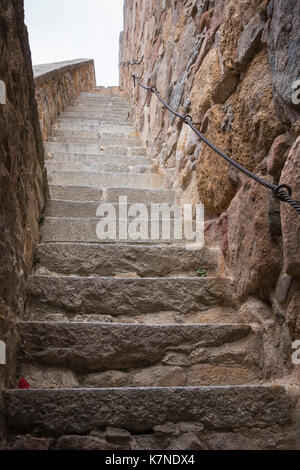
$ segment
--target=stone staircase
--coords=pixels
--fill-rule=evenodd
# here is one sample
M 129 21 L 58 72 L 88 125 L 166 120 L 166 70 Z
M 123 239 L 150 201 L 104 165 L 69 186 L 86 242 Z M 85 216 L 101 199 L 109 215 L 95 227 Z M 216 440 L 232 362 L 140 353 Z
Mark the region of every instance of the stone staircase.
M 28 282 L 26 321 L 20 322 L 20 376 L 24 376 L 31 386 L 31 390 L 10 390 L 4 393 L 10 448 L 15 449 L 181 450 L 212 449 L 265 449 L 294 448 L 294 402 L 282 386 L 264 385 L 262 334 L 256 326 L 243 323 L 234 299 L 231 280 L 220 276 L 218 250 L 205 248 L 197 251 L 187 251 L 181 243 L 163 241 L 127 243 L 100 242 L 96 235 L 96 211 L 100 203 L 112 203 L 118 212 L 119 196 L 127 196 L 130 203 L 174 203 L 175 193 L 168 188 L 162 176 L 154 171 L 135 130 L 130 123 L 131 107 L 127 96 L 117 88 L 101 89 L 81 94 L 79 101 L 62 113 L 46 146 L 48 175 L 51 197 L 46 206 L 34 271 Z M 195 271 L 200 268 L 207 270 L 207 278 L 198 278 Z

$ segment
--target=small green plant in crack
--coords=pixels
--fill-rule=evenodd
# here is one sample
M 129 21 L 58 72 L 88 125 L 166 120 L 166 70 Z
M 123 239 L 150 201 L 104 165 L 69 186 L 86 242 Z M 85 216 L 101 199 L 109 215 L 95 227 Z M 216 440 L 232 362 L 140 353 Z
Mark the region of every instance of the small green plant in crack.
M 206 269 L 198 269 L 196 272 L 198 277 L 204 278 L 207 277 L 207 273 Z
M 45 219 L 45 216 L 42 212 L 39 217 L 39 223 L 43 223 Z
M 40 261 L 40 259 L 37 253 L 34 253 L 33 264 L 38 264 Z

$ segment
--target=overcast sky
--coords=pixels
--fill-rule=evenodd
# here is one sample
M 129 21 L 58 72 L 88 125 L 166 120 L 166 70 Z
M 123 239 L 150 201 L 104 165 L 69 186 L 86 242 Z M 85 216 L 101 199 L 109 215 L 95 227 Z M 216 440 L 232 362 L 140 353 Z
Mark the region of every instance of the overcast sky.
M 123 28 L 123 0 L 25 0 L 25 20 L 28 27 L 33 65 L 83 58 L 94 58 L 98 85 L 118 85 L 119 78 L 118 71 L 119 35 Z

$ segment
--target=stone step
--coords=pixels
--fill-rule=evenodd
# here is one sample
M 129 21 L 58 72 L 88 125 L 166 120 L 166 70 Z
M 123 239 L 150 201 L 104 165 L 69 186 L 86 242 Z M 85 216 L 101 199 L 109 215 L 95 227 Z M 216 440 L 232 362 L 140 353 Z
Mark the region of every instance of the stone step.
M 122 188 L 108 188 L 104 189 L 87 186 L 80 186 L 50 185 L 49 187 L 51 199 L 56 199 L 74 201 L 98 201 L 112 203 L 118 202 L 120 197 L 125 196 L 128 198 L 128 203 L 143 203 L 147 204 L 158 203 L 173 203 L 175 198 L 175 191 L 170 190 L 156 189 Z
M 98 140 L 90 143 L 76 143 L 60 141 L 45 142 L 45 149 L 48 154 L 54 155 L 57 153 L 88 154 L 99 155 L 103 154 L 110 155 L 143 156 L 146 155 L 146 150 L 144 147 L 140 147 L 108 145 L 104 145 Z
M 124 136 L 124 134 L 118 133 L 110 133 L 97 131 L 75 130 L 53 130 L 51 138 L 50 136 L 50 141 L 55 142 L 61 141 L 64 142 L 80 142 L 85 143 L 85 140 L 96 141 L 102 143 L 106 145 L 117 144 L 123 146 L 143 147 L 140 140 L 134 137 Z
M 116 156 L 112 155 L 86 154 L 69 153 L 57 152 L 53 156 L 46 158 L 46 165 L 52 162 L 66 162 L 74 165 L 74 169 L 77 164 L 88 165 L 96 163 L 102 164 L 108 167 L 112 166 L 116 168 L 119 166 L 127 167 L 132 166 L 140 166 L 147 165 L 151 164 L 151 160 L 145 156 L 130 156 L 120 155 Z
M 81 186 L 86 186 L 102 188 L 120 187 L 127 188 L 154 189 L 163 188 L 164 180 L 162 176 L 158 174 L 145 173 L 143 174 L 117 173 L 69 171 L 48 171 L 48 181 L 50 185 Z
M 79 112 L 65 111 L 60 114 L 60 118 L 63 119 L 73 120 L 91 121 L 98 120 L 102 122 L 114 122 L 118 123 L 123 124 L 127 122 L 130 122 L 128 116 L 129 115 L 121 115 L 117 112 L 115 116 L 110 115 L 106 115 L 101 113 L 95 113 L 91 114 L 86 113 L 86 114 Z
M 99 92 L 96 92 L 92 93 L 81 93 L 79 96 L 79 100 L 82 101 L 86 100 L 87 101 L 91 100 L 92 101 L 100 101 L 112 103 L 119 102 L 127 103 L 130 102 L 129 97 L 129 96 L 123 93 L 119 94 L 108 94 L 110 95 L 100 94 Z
M 30 276 L 27 285 L 27 292 L 28 296 L 26 308 L 29 315 L 35 314 L 40 315 L 59 313 L 66 313 L 70 315 L 110 315 L 114 316 L 123 315 L 131 316 L 170 311 L 185 314 L 204 310 L 217 305 L 232 306 L 234 301 L 230 279 L 213 277 L 201 278 L 184 277 L 178 278 L 139 278 L 135 279 L 64 276 L 53 276 Z
M 133 107 L 131 103 L 117 101 L 113 102 L 102 100 L 80 100 L 69 106 L 64 110 L 69 111 L 75 110 L 79 112 L 84 111 L 82 112 L 91 113 L 99 111 L 105 114 L 109 114 L 117 112 L 126 113 L 130 113 L 133 111 Z
M 59 160 L 58 158 L 54 158 L 47 160 L 46 165 L 48 171 L 65 171 L 94 172 L 98 173 L 104 172 L 139 174 L 148 173 L 153 173 L 153 168 L 150 164 L 136 165 L 127 165 L 125 160 L 123 163 L 122 158 L 118 158 L 118 164 L 111 163 L 102 163 L 102 156 L 95 156 L 94 161 L 89 162 L 83 161 L 79 158 L 73 159 L 71 161 L 68 159 Z
M 120 197 L 125 196 L 128 198 L 128 203 L 141 203 L 145 204 L 160 203 L 164 203 L 173 204 L 175 200 L 175 190 L 155 189 L 127 188 L 114 187 L 116 188 L 107 188 L 103 190 L 103 200 L 106 202 L 118 202 Z
M 89 103 L 79 102 L 67 107 L 66 111 L 82 112 L 90 114 L 100 112 L 105 114 L 118 113 L 126 113 L 130 112 L 134 109 L 130 104 L 126 103 L 122 104 L 106 103 Z
M 99 126 L 103 128 L 107 127 L 111 127 L 116 128 L 116 127 L 123 128 L 124 130 L 128 129 L 132 130 L 132 123 L 128 120 L 117 120 L 109 117 L 97 119 L 95 117 L 89 118 L 83 118 L 77 117 L 71 116 L 73 117 L 59 117 L 55 124 L 61 125 L 59 124 L 84 127 L 89 126 Z
M 157 449 L 157 444 L 163 449 L 218 449 L 220 440 L 230 439 L 251 448 L 295 448 L 295 436 L 294 399 L 289 396 L 284 388 L 279 386 L 223 386 L 217 387 L 133 388 L 37 390 L 8 390 L 3 393 L 6 420 L 10 434 L 30 434 L 41 436 L 57 438 L 64 436 L 74 442 L 78 449 L 78 440 L 81 434 L 83 440 L 92 438 L 89 434 L 97 430 L 107 435 L 111 427 L 124 429 L 137 436 L 128 435 L 125 448 L 130 449 L 136 444 L 136 440 L 147 435 L 153 440 L 158 437 L 157 443 L 153 442 L 151 449 Z M 115 448 L 112 443 L 107 444 L 99 439 L 98 448 L 107 449 Z M 183 442 L 181 430 L 194 429 L 194 434 L 189 432 Z M 132 436 L 134 443 L 130 444 Z
M 102 201 L 102 197 L 103 191 L 99 188 L 92 188 L 88 186 L 76 186 L 54 185 L 49 185 L 50 198 L 55 199 L 61 199 L 75 201 Z
M 96 101 L 97 100 L 112 102 L 119 101 L 126 102 L 126 103 L 130 102 L 130 98 L 128 94 L 124 92 L 120 93 L 113 93 L 107 94 L 103 93 L 99 93 L 99 91 L 94 91 L 96 92 L 90 92 L 82 93 L 79 95 L 79 99 L 82 100 L 89 100 L 91 99 Z
M 102 123 L 98 120 L 87 122 L 78 121 L 70 120 L 72 121 L 64 120 L 59 120 L 52 128 L 54 132 L 57 130 L 77 133 L 78 132 L 105 132 L 109 134 L 112 133 L 116 133 L 116 132 L 124 138 L 131 135 L 135 136 L 138 134 L 133 127 L 129 124 L 125 125 L 119 124 L 113 125 L 108 123 Z
M 44 388 L 47 383 L 55 383 L 58 388 L 65 388 L 67 378 L 74 374 L 73 387 L 79 386 L 103 388 L 112 387 L 122 376 L 124 385 L 117 386 L 133 386 L 137 387 L 154 386 L 239 385 L 256 382 L 262 378 L 262 372 L 259 363 L 259 355 L 262 347 L 260 336 L 253 333 L 250 325 L 136 325 L 93 323 L 74 323 L 23 322 L 19 324 L 20 344 L 19 359 L 23 365 L 21 373 L 33 388 Z
M 106 118 L 115 119 L 121 119 L 121 118 L 125 120 L 129 118 L 130 115 L 131 117 L 131 113 L 130 111 L 120 110 L 117 109 L 108 111 L 104 108 L 99 108 L 92 110 L 93 111 L 87 109 L 81 108 L 72 108 L 68 107 L 61 115 L 62 117 L 65 116 L 71 115 L 72 116 L 73 114 L 77 116 L 78 115 L 83 118 L 87 117 L 92 119 L 95 115 L 96 118 L 100 117 L 102 120 L 102 117 Z
M 86 100 L 109 102 L 109 103 L 120 102 L 128 103 L 129 102 L 129 98 L 123 94 L 112 94 L 108 95 L 96 93 L 81 93 L 79 96 L 79 100 L 82 101 Z
M 76 201 L 57 200 L 54 199 L 47 201 L 43 214 L 47 217 L 77 218 L 81 219 L 84 218 L 90 219 L 97 218 L 97 210 L 99 206 L 99 202 Z M 139 216 L 139 214 L 128 212 L 129 208 L 127 204 L 114 203 L 113 206 L 116 214 L 116 218 L 119 220 L 120 216 L 124 219 L 124 214 L 128 214 L 128 219 L 131 220 Z M 163 211 L 160 210 L 159 217 L 156 217 L 156 211 L 160 209 L 160 205 L 157 210 L 157 205 L 151 207 L 151 205 L 144 205 L 144 206 L 150 216 L 153 210 L 155 210 L 155 214 L 154 218 L 161 220 L 163 219 Z M 174 220 L 176 217 L 173 212 L 168 212 L 168 220 Z M 123 211 L 120 213 L 120 209 Z
M 191 243 L 195 241 L 194 239 L 184 239 L 184 222 L 180 219 L 163 218 L 149 219 L 141 219 L 136 216 L 125 218 L 113 218 L 105 216 L 97 216 L 94 214 L 93 218 L 85 217 L 52 217 L 46 216 L 40 229 L 41 242 L 75 242 L 98 243 L 154 243 Z M 110 227 L 111 231 L 111 236 L 106 236 L 105 234 Z M 126 235 L 122 235 L 126 227 Z
M 206 269 L 207 275 L 211 276 L 216 272 L 220 255 L 219 250 L 210 249 L 205 247 L 196 251 L 189 251 L 180 246 L 156 245 L 152 246 L 147 245 L 109 244 L 105 245 L 95 244 L 50 243 L 37 245 L 36 257 L 39 261 L 38 267 L 58 274 L 84 276 L 119 276 L 125 274 L 134 274 L 141 277 L 169 276 L 182 274 L 196 276 L 197 269 Z
M 173 311 L 157 312 L 147 314 L 123 315 L 116 316 L 108 315 L 91 314 L 84 315 L 78 314 L 71 315 L 63 311 L 59 313 L 50 313 L 44 312 L 42 317 L 40 314 L 33 314 L 29 317 L 32 321 L 58 323 L 63 322 L 63 323 L 71 321 L 80 323 L 93 322 L 99 322 L 99 318 L 104 323 L 111 324 L 120 323 L 124 324 L 161 325 L 168 325 L 172 324 L 179 325 L 183 325 L 222 324 L 233 324 L 238 322 L 244 324 L 244 319 L 240 314 L 235 307 L 219 306 L 217 305 L 202 311 L 181 314 Z M 48 274 L 44 268 L 40 268 L 40 274 L 38 269 L 36 275 L 43 275 Z M 117 276 L 119 278 L 134 278 L 128 274 Z
M 70 144 L 91 145 L 100 145 L 100 135 L 98 134 L 93 137 L 89 136 L 88 137 L 74 136 L 68 136 L 64 135 L 58 136 L 51 136 L 48 141 L 47 144 L 52 143 L 58 143 L 67 144 L 72 143 Z

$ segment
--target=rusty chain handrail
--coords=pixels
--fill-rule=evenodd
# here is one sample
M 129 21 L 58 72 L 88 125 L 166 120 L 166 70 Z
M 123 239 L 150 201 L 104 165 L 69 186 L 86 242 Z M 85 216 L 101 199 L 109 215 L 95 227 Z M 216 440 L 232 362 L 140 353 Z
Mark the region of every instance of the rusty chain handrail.
M 138 65 L 140 65 L 142 62 L 144 58 L 144 56 L 142 56 L 142 59 L 141 57 L 140 61 L 135 60 L 126 62 L 121 62 L 120 65 L 123 66 Z
M 267 182 L 255 174 L 245 168 L 213 144 L 196 128 L 190 115 L 183 115 L 174 110 L 162 99 L 159 93 L 154 86 L 147 86 L 143 84 L 135 74 L 133 75 L 134 83 L 137 82 L 142 88 L 155 94 L 161 103 L 173 114 L 184 121 L 195 133 L 199 138 L 215 152 L 224 159 L 231 165 L 238 169 L 241 172 L 261 185 L 271 190 L 276 198 L 283 202 L 290 204 L 298 213 L 300 216 L 300 202 L 292 199 L 291 197 L 292 193 L 291 187 L 285 184 L 277 185 Z

